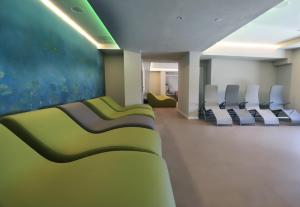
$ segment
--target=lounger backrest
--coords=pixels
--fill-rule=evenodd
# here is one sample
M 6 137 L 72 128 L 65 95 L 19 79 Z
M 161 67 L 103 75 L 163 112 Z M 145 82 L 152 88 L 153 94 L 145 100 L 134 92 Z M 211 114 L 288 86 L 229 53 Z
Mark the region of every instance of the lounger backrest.
M 161 99 L 160 96 L 155 94 L 151 92 L 150 91 L 147 95 L 147 98 L 152 99 L 160 100 Z
M 110 119 L 110 115 L 116 112 L 106 103 L 100 98 L 93 98 L 95 99 L 91 99 L 84 101 L 84 104 L 88 106 L 88 107 L 102 118 L 106 119 Z
M 56 161 L 72 160 L 78 157 L 74 155 L 70 152 L 73 152 L 77 148 L 76 144 L 86 137 L 88 133 L 77 124 L 61 110 L 56 108 L 50 108 L 12 115 L 7 116 L 2 118 L 0 122 L 38 152 L 43 155 L 49 159 Z
M 283 107 L 284 102 L 283 93 L 284 87 L 281 85 L 274 85 L 271 87 L 270 94 L 270 108 L 271 110 L 275 110 L 282 109 Z
M 117 111 L 122 111 L 122 107 L 114 100 L 110 97 L 108 96 L 103 96 L 101 97 L 100 97 L 103 101 L 107 103 L 110 107 Z
M 247 87 L 245 96 L 246 108 L 259 108 L 259 85 L 248 85 L 248 87 Z
M 225 103 L 226 107 L 235 106 L 239 106 L 239 85 L 227 85 L 225 93 Z
M 205 106 L 219 106 L 218 99 L 218 87 L 215 85 L 206 85 L 205 88 Z
M 11 131 L 7 128 L 4 125 L 0 124 L 0 165 L 1 173 L 5 172 L 5 171 L 8 172 L 15 169 L 11 167 L 19 164 L 21 168 L 21 166 L 24 168 L 26 164 L 31 164 L 32 166 L 32 162 L 27 163 L 23 163 L 29 161 L 28 157 L 24 157 L 23 162 L 18 162 L 20 163 L 16 164 L 19 160 L 16 160 L 14 155 L 25 154 L 32 154 L 32 148 L 25 143 Z M 2 174 L 1 174 L 1 178 L 3 178 Z M 18 170 L 22 171 L 20 168 Z M 39 155 L 36 156 L 40 157 Z M 7 181 L 10 180 L 9 178 Z M 36 154 L 35 152 L 34 155 Z

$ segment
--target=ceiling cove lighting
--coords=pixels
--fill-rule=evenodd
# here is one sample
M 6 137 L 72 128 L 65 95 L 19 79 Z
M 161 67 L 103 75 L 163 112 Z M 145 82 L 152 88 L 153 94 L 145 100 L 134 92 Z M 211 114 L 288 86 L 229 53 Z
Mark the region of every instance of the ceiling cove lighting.
M 255 43 L 250 43 L 234 42 L 217 42 L 215 46 L 227 47 L 240 48 L 249 48 L 270 49 L 279 49 L 280 47 L 280 45 L 276 44 L 271 44 Z
M 280 9 L 285 8 L 291 3 L 287 0 L 284 1 L 280 3 L 276 6 L 273 8 L 277 9 Z
M 106 30 L 107 36 L 109 36 L 112 41 L 114 45 L 114 47 L 110 49 L 120 49 L 120 48 L 108 30 L 105 26 L 101 19 L 99 17 L 96 13 L 94 9 L 92 7 L 88 1 L 89 0 L 85 0 L 86 4 L 86 5 L 89 9 L 87 10 L 90 11 L 97 20 L 99 25 L 100 25 L 100 29 L 101 27 L 105 32 Z M 100 49 L 107 49 L 104 47 L 106 46 L 102 44 L 103 47 Z
M 52 2 L 49 0 L 39 0 L 54 13 L 64 21 L 68 24 L 79 33 L 83 36 L 94 45 L 95 45 L 97 49 L 101 49 L 102 47 L 102 45 L 98 42 L 88 33 L 80 26 L 73 20 L 60 9 Z
M 164 68 L 151 68 L 150 71 L 155 72 L 178 72 L 178 69 L 174 68 L 173 69 L 169 68 L 168 69 Z

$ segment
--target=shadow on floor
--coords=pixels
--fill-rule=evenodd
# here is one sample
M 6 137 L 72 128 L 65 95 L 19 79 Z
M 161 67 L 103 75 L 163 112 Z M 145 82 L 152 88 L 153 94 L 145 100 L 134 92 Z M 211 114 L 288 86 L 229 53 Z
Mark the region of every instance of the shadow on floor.
M 177 145 L 176 140 L 168 140 L 173 138 L 172 130 L 166 124 L 167 120 L 159 119 L 157 122 L 157 128 L 160 133 L 162 139 L 164 158 L 166 159 L 170 174 L 175 198 L 177 207 L 202 207 L 202 200 L 199 196 L 199 193 L 194 186 L 194 183 L 183 158 Z M 160 110 L 155 110 L 160 113 L 164 113 Z

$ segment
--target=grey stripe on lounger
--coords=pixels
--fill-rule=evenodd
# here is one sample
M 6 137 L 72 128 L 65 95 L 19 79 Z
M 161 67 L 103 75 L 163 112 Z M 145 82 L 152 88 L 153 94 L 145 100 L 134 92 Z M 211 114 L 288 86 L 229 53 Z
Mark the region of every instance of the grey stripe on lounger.
M 80 102 L 66 104 L 58 107 L 71 117 L 75 121 L 84 128 L 88 131 L 96 133 L 107 131 L 112 129 L 124 127 L 139 127 L 151 129 L 154 129 L 155 125 L 154 120 L 149 117 L 138 115 L 131 115 L 117 119 L 111 120 L 105 120 L 100 117 L 84 104 Z
M 254 125 L 255 123 L 255 118 L 245 109 L 232 108 L 232 109 L 238 117 L 240 124 L 241 125 Z

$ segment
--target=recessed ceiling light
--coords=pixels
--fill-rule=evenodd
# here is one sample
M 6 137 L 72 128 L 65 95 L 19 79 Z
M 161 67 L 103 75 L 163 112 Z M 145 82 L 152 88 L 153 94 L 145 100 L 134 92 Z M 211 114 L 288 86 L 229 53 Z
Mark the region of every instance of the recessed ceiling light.
M 177 20 L 181 21 L 182 19 L 183 21 L 183 17 L 181 16 L 177 16 Z
M 223 21 L 223 19 L 221 18 L 215 18 L 214 21 L 218 23 L 219 22 Z
M 80 7 L 74 6 L 75 7 L 71 7 L 71 10 L 76 13 L 82 13 L 83 11 Z

